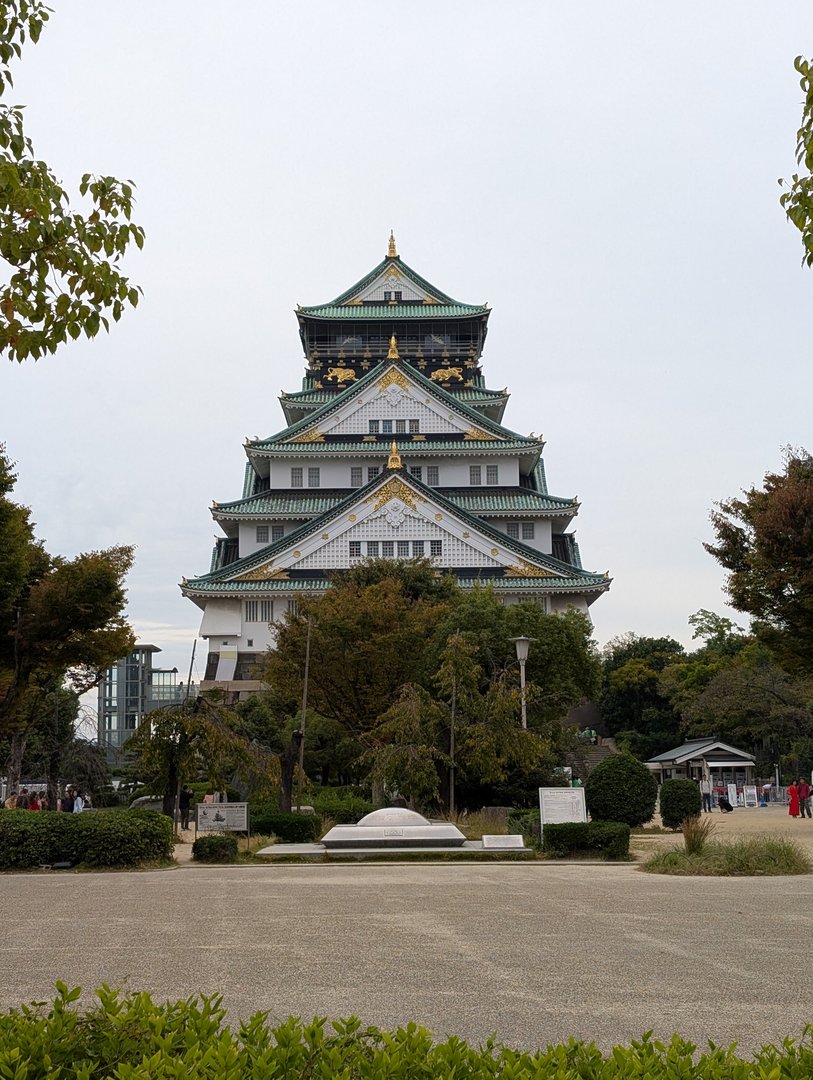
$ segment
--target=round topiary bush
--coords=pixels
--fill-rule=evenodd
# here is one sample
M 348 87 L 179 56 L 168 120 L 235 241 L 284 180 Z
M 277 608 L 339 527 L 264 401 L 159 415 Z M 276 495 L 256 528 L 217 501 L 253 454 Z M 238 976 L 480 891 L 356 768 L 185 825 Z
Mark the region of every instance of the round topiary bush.
M 660 789 L 660 811 L 663 824 L 666 828 L 678 830 L 687 818 L 699 816 L 702 809 L 702 798 L 698 785 L 688 779 L 672 779 L 664 781 Z
M 624 822 L 631 827 L 642 825 L 653 817 L 657 796 L 657 784 L 654 776 L 641 761 L 627 754 L 609 756 L 591 771 L 585 784 L 586 806 L 593 820 Z

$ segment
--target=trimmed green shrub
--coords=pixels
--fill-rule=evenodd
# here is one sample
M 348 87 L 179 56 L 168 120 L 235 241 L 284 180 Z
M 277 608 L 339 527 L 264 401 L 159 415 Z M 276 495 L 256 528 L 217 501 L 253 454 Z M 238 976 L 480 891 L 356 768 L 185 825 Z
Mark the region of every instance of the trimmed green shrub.
M 590 773 L 585 784 L 585 797 L 587 810 L 594 820 L 623 822 L 633 827 L 649 822 L 654 813 L 657 796 L 657 783 L 654 776 L 642 762 L 628 754 L 618 754 L 607 758 L 598 764 Z
M 171 857 L 173 840 L 171 820 L 154 811 L 105 810 L 76 814 L 41 811 L 34 813 L 22 810 L 0 814 L 0 869 L 25 869 L 62 862 L 98 867 L 105 866 L 130 866 Z
M 688 779 L 671 779 L 666 781 L 661 785 L 659 794 L 661 818 L 664 826 L 669 829 L 678 830 L 687 818 L 698 816 L 702 810 L 702 796 L 697 784 Z
M 455 1036 L 435 1041 L 428 1030 L 414 1023 L 389 1032 L 352 1018 L 331 1022 L 290 1017 L 271 1026 L 265 1013 L 257 1013 L 234 1030 L 225 1023 L 226 1011 L 219 996 L 202 996 L 177 1002 L 154 1003 L 148 993 L 125 993 L 103 986 L 96 991 L 98 1001 L 86 1010 L 79 1005 L 80 991 L 57 982 L 58 997 L 52 1005 L 27 1006 L 0 1014 L 0 1054 L 4 1077 L 55 1077 L 65 1080 L 102 1080 L 113 1076 L 126 1080 L 220 1077 L 236 1080 L 265 1077 L 417 1077 L 438 1080 L 452 1076 L 474 1080 L 506 1080 L 529 1076 L 547 1080 L 617 1080 L 624 1077 L 645 1077 L 649 1080 L 723 1080 L 771 1077 L 805 1077 L 813 1075 L 813 1046 L 810 1026 L 799 1041 L 790 1038 L 766 1045 L 749 1058 L 739 1056 L 735 1048 L 711 1044 L 704 1050 L 676 1035 L 662 1042 L 649 1034 L 604 1054 L 594 1043 L 576 1040 L 527 1052 L 513 1050 L 491 1039 L 478 1048 Z
M 600 821 L 546 824 L 543 831 L 543 852 L 558 857 L 566 857 L 581 853 L 591 853 L 600 854 L 609 859 L 625 859 L 629 858 L 630 827 L 625 823 Z
M 363 817 L 375 810 L 374 804 L 368 800 L 352 794 L 343 789 L 322 788 L 314 792 L 311 801 L 315 811 L 323 817 L 329 817 L 337 824 L 355 824 Z
M 263 806 L 250 807 L 250 829 L 253 834 L 268 835 L 273 834 L 282 843 L 306 843 L 315 842 L 321 834 L 322 820 L 318 814 L 302 814 L 282 812 L 275 808 Z
M 197 861 L 211 863 L 232 863 L 236 861 L 237 857 L 238 844 L 236 836 L 230 834 L 200 835 L 194 842 L 192 848 L 192 858 Z

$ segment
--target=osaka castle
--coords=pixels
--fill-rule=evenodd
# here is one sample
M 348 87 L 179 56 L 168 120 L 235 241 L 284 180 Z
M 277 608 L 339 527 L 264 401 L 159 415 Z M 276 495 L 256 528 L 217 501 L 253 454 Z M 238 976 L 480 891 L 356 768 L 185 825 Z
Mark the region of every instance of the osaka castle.
M 505 604 L 532 600 L 554 614 L 572 608 L 583 613 L 611 584 L 607 575 L 584 570 L 571 524 L 580 507 L 576 499 L 548 493 L 541 437 L 520 435 L 502 424 L 508 390 L 487 388 L 482 362 L 489 317 L 488 305 L 460 303 L 426 280 L 401 259 L 391 234 L 386 257 L 355 284 L 328 303 L 295 309 L 306 366 L 301 390 L 279 396 L 287 426 L 269 437 L 245 440 L 246 465 L 239 498 L 212 504 L 211 513 L 223 535 L 216 541 L 208 574 L 182 581 L 182 592 L 203 610 L 200 635 L 208 641 L 208 658 L 202 690 L 215 685 L 238 697 L 255 690 L 253 667 L 274 640 L 273 624 L 295 608 L 299 598 L 317 596 L 329 588 L 331 575 L 369 558 L 427 559 L 466 589 L 488 585 Z

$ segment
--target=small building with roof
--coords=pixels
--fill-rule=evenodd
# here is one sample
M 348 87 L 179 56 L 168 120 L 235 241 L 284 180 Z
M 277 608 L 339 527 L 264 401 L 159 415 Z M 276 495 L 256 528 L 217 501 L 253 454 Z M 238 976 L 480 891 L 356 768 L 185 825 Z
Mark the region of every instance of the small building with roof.
M 721 741 L 715 737 L 704 737 L 688 741 L 673 749 L 650 758 L 645 764 L 655 774 L 659 783 L 669 779 L 686 778 L 696 781 L 707 775 L 716 786 L 725 786 L 730 783 L 740 786 L 754 783 L 755 761 L 753 755 Z

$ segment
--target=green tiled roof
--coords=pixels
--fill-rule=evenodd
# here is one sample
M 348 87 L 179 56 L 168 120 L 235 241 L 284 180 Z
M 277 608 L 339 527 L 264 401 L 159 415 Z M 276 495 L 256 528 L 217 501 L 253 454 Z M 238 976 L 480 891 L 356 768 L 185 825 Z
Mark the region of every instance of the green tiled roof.
M 456 451 L 463 453 L 476 452 L 494 454 L 518 451 L 528 453 L 539 452 L 541 448 L 537 440 L 518 437 L 510 439 L 478 440 L 474 439 L 425 441 L 412 442 L 409 436 L 401 439 L 394 435 L 399 453 L 406 457 L 431 455 L 439 451 Z M 360 436 L 357 442 L 332 441 L 328 438 L 323 442 L 314 443 L 286 442 L 278 443 L 271 441 L 246 444 L 248 453 L 271 454 L 283 456 L 310 454 L 335 455 L 353 454 L 388 455 L 394 437 L 382 437 L 377 441 L 362 442 Z
M 587 591 L 599 593 L 610 588 L 611 580 L 601 575 L 584 575 L 583 577 L 558 578 L 510 577 L 456 578 L 461 588 L 491 587 L 500 592 L 518 591 L 580 593 Z M 264 581 L 212 581 L 203 578 L 183 583 L 182 588 L 187 595 L 213 595 L 250 593 L 301 592 L 325 591 L 331 586 L 328 580 L 319 578 L 297 579 L 275 579 Z
M 461 304 L 416 304 L 400 303 L 398 304 L 351 304 L 347 305 L 329 304 L 311 307 L 304 307 L 296 311 L 298 315 L 321 320 L 344 320 L 361 322 L 365 320 L 386 321 L 396 321 L 422 319 L 441 319 L 470 318 L 477 315 L 487 315 L 488 309 L 484 307 Z
M 337 389 L 332 391 L 313 389 L 288 393 L 284 393 L 281 397 L 283 404 L 288 403 L 298 405 L 319 406 L 334 402 L 342 391 Z M 507 400 L 508 396 L 507 391 L 481 388 L 465 388 L 450 391 L 454 399 L 468 404 L 475 403 L 494 403 Z
M 407 364 L 402 361 L 391 361 L 372 369 L 349 387 L 301 420 L 269 438 L 259 440 L 246 444 L 251 449 L 265 450 L 276 444 L 285 443 L 288 437 L 303 433 L 318 425 L 321 419 L 329 415 L 359 394 L 370 384 L 375 383 L 390 366 L 412 379 L 422 389 L 430 393 L 447 408 L 453 408 L 465 418 L 470 419 L 474 425 L 492 433 L 500 440 L 519 440 L 530 445 L 541 446 L 541 441 L 526 438 L 483 415 L 462 400 L 453 392 L 448 392 Z M 299 448 L 311 445 L 300 443 Z
M 552 496 L 524 488 L 457 488 L 441 490 L 445 497 L 461 508 L 475 514 L 506 512 L 551 511 L 575 512 L 579 505 L 572 499 Z
M 468 305 L 459 303 L 436 287 L 420 275 L 399 257 L 388 255 L 361 279 L 334 299 L 330 304 L 300 308 L 302 312 L 308 314 L 328 308 L 346 305 L 388 268 L 393 266 L 421 292 L 428 294 L 442 305 L 463 309 L 465 314 L 484 313 L 488 310 L 484 305 Z M 394 308 L 385 304 L 383 310 L 389 312 Z M 427 308 L 435 308 L 439 305 L 427 305 Z M 421 305 L 419 310 L 427 310 Z
M 262 492 L 250 497 L 214 505 L 211 509 L 214 518 L 229 518 L 313 515 L 324 513 L 352 494 L 347 488 L 292 491 L 288 489 Z M 523 488 L 431 488 L 459 508 L 476 515 L 501 513 L 554 512 L 575 513 L 579 506 L 571 499 L 551 496 Z
M 184 584 L 184 589 L 196 589 L 203 583 L 215 583 L 220 587 L 229 584 L 224 578 L 231 578 L 245 573 L 265 563 L 275 554 L 288 550 L 315 532 L 324 528 L 388 480 L 394 474 L 385 472 L 361 487 L 350 492 L 348 496 L 323 514 L 302 525 L 286 536 L 223 568 Z M 595 585 L 608 579 L 584 571 L 574 576 L 572 566 L 548 555 L 543 554 L 518 540 L 508 536 L 449 500 L 438 490 L 430 488 L 401 470 L 401 477 L 422 494 L 466 522 L 485 537 L 497 542 L 530 564 L 541 566 L 563 576 L 564 580 L 582 581 Z M 546 578 L 534 580 L 559 580 Z

